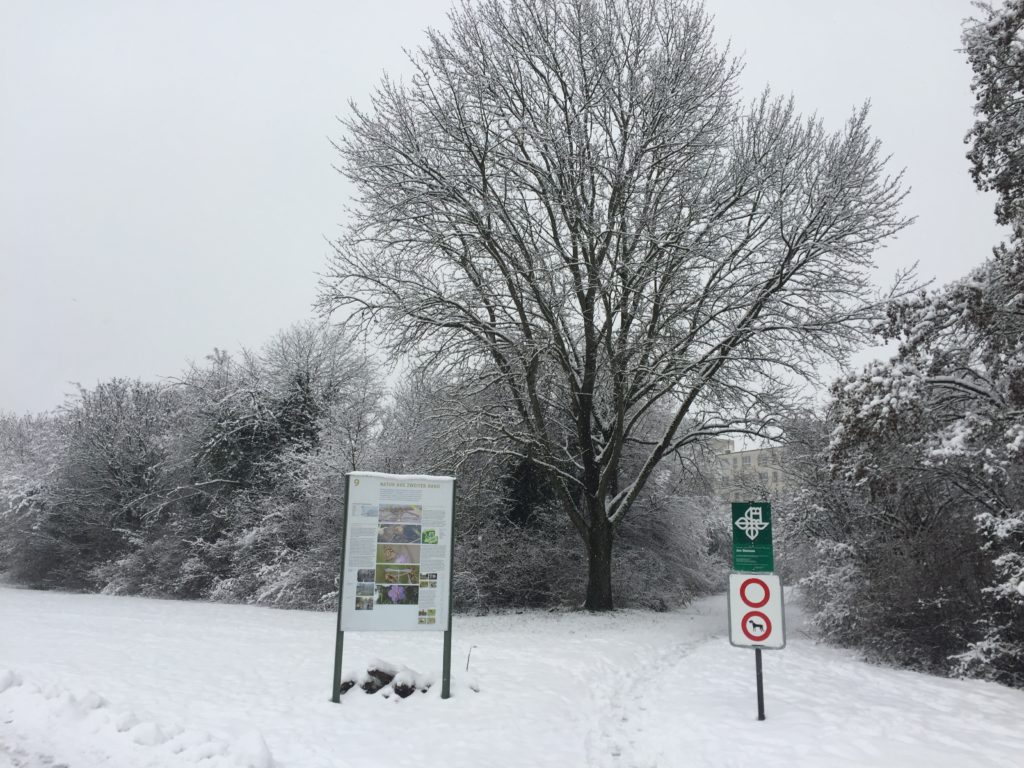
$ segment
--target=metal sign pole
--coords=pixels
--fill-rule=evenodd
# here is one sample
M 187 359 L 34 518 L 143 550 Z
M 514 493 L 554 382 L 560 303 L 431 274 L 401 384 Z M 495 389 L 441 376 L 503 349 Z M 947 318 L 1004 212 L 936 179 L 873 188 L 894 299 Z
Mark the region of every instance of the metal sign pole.
M 341 551 L 339 565 L 339 572 L 337 622 L 335 652 L 332 683 L 332 693 L 331 702 L 340 704 L 344 633 L 341 628 L 342 605 L 344 581 L 345 547 L 345 538 L 349 530 L 348 507 L 350 475 L 346 473 L 346 481 L 343 505 L 344 513 L 344 523 L 343 534 L 341 538 Z
M 441 698 L 446 699 L 450 698 L 451 660 L 451 640 L 452 634 L 450 629 L 443 632 L 443 654 L 442 685 Z
M 755 651 L 756 681 L 758 716 L 758 721 L 765 721 L 763 681 L 762 660 L 762 649 L 758 647 Z
M 452 484 L 452 511 L 450 533 L 449 569 L 448 574 L 448 620 L 447 628 L 444 632 L 443 649 L 442 684 L 441 699 L 450 699 L 451 663 L 452 637 L 452 613 L 454 569 L 454 551 L 456 531 L 456 515 L 455 502 L 457 481 L 453 479 Z

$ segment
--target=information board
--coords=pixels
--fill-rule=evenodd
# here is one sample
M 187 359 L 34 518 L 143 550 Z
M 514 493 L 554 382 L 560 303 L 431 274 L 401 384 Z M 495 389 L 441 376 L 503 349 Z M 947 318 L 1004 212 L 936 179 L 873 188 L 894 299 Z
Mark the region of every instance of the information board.
M 423 630 L 450 631 L 450 604 L 454 493 L 454 477 L 399 475 L 364 472 L 349 473 L 341 577 L 339 624 L 340 631 Z
M 744 572 L 774 572 L 771 505 L 766 502 L 737 502 L 732 505 L 733 570 Z

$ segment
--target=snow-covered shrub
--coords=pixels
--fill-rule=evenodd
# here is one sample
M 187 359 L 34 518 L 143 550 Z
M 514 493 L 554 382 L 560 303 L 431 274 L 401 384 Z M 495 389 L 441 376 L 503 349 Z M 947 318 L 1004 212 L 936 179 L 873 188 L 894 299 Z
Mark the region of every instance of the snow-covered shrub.
M 526 524 L 513 522 L 492 513 L 472 523 L 465 519 L 456 543 L 453 599 L 457 610 L 480 612 L 505 608 L 564 606 L 578 604 L 581 600 L 585 571 L 575 534 L 557 511 L 541 511 Z
M 787 470 L 796 488 L 781 506 L 778 524 L 780 549 L 793 577 L 798 577 L 802 599 L 811 611 L 812 626 L 828 641 L 860 649 L 876 660 L 947 674 L 958 671 L 954 658 L 984 636 L 980 625 L 985 616 L 984 588 L 993 574 L 986 543 L 973 518 L 974 503 L 950 478 L 929 465 L 907 439 L 909 425 L 896 418 L 902 439 L 889 441 L 877 434 L 858 443 L 861 459 L 872 456 L 871 472 L 861 479 L 848 470 L 832 443 L 833 473 L 828 466 L 827 424 L 809 420 L 790 429 L 794 439 L 787 450 L 791 463 Z M 920 423 L 920 413 L 910 423 Z
M 708 497 L 674 495 L 656 483 L 633 512 L 617 529 L 614 556 L 613 586 L 618 606 L 650 608 L 663 610 L 684 605 L 695 597 L 715 589 L 723 589 L 728 568 L 720 554 L 710 552 L 709 533 L 715 530 L 716 520 L 724 517 L 721 513 L 721 504 Z

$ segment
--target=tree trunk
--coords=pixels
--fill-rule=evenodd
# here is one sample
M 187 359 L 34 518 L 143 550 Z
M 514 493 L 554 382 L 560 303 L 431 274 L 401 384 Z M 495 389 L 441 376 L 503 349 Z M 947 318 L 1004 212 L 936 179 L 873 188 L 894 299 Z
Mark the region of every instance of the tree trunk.
M 602 515 L 592 524 L 587 537 L 588 561 L 588 578 L 584 609 L 594 611 L 613 610 L 612 587 L 611 583 L 612 565 L 611 560 L 614 528 Z

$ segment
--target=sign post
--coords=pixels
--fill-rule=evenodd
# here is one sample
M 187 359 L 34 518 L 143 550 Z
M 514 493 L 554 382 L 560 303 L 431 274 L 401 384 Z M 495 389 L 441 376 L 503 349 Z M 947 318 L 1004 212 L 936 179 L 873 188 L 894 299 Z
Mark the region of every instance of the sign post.
M 758 646 L 755 651 L 756 685 L 757 692 L 758 720 L 761 721 L 765 720 L 763 682 L 762 657 L 761 655 L 762 649 Z
M 368 472 L 350 472 L 346 477 L 344 540 L 340 559 L 338 609 L 331 701 L 340 702 L 344 631 L 443 631 L 442 698 L 450 698 L 452 607 L 451 581 L 453 572 L 455 481 L 453 477 L 381 474 Z
M 341 625 L 342 607 L 342 589 L 344 576 L 345 548 L 343 541 L 341 549 L 339 567 L 338 602 L 337 623 L 333 674 L 332 683 L 332 703 L 340 703 L 343 648 L 344 644 L 344 632 Z M 346 486 L 344 498 L 344 503 L 346 511 L 346 529 L 347 527 L 348 492 L 349 479 L 346 477 Z
M 733 564 L 734 572 L 730 574 L 728 599 L 730 623 L 730 643 L 737 647 L 752 647 L 755 651 L 756 694 L 759 721 L 765 720 L 762 649 L 782 649 L 785 645 L 784 610 L 781 581 L 774 571 L 771 506 L 768 502 L 739 502 L 732 504 Z
M 762 657 L 762 649 L 781 649 L 785 647 L 784 609 L 781 582 L 777 574 L 758 574 L 730 573 L 728 599 L 730 623 L 730 643 L 736 647 L 754 648 L 758 714 L 758 721 L 765 719 Z
M 453 598 L 451 586 L 451 579 L 454 572 L 454 548 L 455 526 L 454 519 L 455 497 L 455 484 L 453 479 L 451 486 L 451 518 L 450 533 L 451 543 L 448 549 L 449 559 L 448 566 L 447 626 L 444 632 L 443 643 L 442 678 L 442 687 L 441 698 L 446 699 L 450 697 L 451 666 L 452 637 L 451 622 L 453 603 Z

